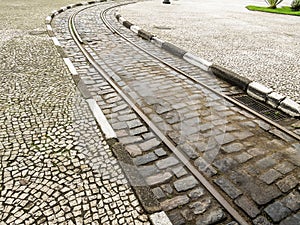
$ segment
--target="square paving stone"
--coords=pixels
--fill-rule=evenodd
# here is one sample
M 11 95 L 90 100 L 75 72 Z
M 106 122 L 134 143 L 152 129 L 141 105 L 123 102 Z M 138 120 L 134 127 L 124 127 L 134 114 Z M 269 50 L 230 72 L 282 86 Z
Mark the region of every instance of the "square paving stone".
M 289 215 L 290 215 L 291 211 L 291 210 L 286 207 L 281 203 L 280 202 L 276 202 L 266 207 L 264 210 L 271 218 L 274 222 L 278 222 L 280 221 Z
M 282 174 L 273 169 L 270 169 L 270 170 L 262 174 L 259 178 L 261 180 L 268 184 L 271 184 L 272 183 L 279 178 L 282 177 Z
M 245 196 L 243 195 L 234 201 L 237 205 L 245 211 L 250 217 L 255 218 L 260 212 L 260 211 L 257 207 L 254 202 Z
M 223 177 L 222 177 L 215 180 L 214 181 L 222 190 L 228 194 L 230 198 L 234 199 L 238 197 L 238 196 L 242 194 L 242 193 L 238 188 L 237 189 L 233 183 L 232 183 L 227 179 Z
M 186 191 L 193 188 L 194 187 L 198 184 L 198 182 L 193 176 L 189 176 L 189 177 L 182 178 L 174 182 L 174 186 L 177 191 L 179 192 Z
M 299 185 L 299 182 L 297 178 L 292 175 L 290 175 L 286 177 L 276 183 L 279 188 L 284 192 L 286 192 L 297 186 L 298 183 Z

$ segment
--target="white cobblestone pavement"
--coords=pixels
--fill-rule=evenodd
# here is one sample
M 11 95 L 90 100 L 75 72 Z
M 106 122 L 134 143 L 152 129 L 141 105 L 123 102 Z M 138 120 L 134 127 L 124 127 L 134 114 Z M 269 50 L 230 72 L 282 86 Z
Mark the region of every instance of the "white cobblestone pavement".
M 85 101 L 78 92 L 64 63 L 46 32 L 44 20 L 52 10 L 77 1 L 60 0 L 50 1 L 32 0 L 24 1 L 0 1 L 0 47 L 0 168 L 0 224 L 149 224 L 148 219 L 126 179 L 118 163 L 102 135 Z
M 300 101 L 300 91 L 299 36 L 298 32 L 300 17 L 248 11 L 245 7 L 248 5 L 266 5 L 265 1 L 255 0 L 170 0 L 170 5 L 162 4 L 162 0 L 151 0 L 149 1 L 141 1 L 135 4 L 123 6 L 120 11 L 121 15 L 131 22 L 156 35 L 163 40 L 168 41 L 188 51 L 193 52 L 200 57 L 222 66 L 244 76 L 268 86 L 298 102 Z M 285 0 L 279 5 L 290 5 L 291 0 Z

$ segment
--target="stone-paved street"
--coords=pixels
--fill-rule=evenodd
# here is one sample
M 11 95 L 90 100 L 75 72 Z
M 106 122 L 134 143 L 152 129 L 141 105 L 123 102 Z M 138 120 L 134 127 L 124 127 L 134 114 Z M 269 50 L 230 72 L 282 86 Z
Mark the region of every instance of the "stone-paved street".
M 76 20 L 76 28 L 85 42 L 85 46 L 100 66 L 126 94 L 148 117 L 185 155 L 197 170 L 206 176 L 209 180 L 243 216 L 256 225 L 269 224 L 292 225 L 295 221 L 299 222 L 299 144 L 297 140 L 285 135 L 279 130 L 256 117 L 237 107 L 138 50 L 109 31 L 100 20 L 99 14 L 106 6 L 101 4 L 78 13 Z M 55 34 L 77 69 L 81 77 L 116 131 L 119 139 L 133 159 L 139 170 L 174 224 L 231 224 L 235 223 L 225 209 L 221 207 L 174 154 L 149 128 L 121 97 L 85 59 L 72 40 L 68 31 L 68 19 L 77 9 L 73 9 L 56 16 L 52 24 Z M 227 84 L 214 78 L 209 74 L 165 52 L 148 42 L 136 37 L 133 33 L 116 22 L 113 11 L 109 11 L 108 20 L 132 40 L 166 61 L 206 84 L 225 93 L 234 93 L 239 92 Z
M 52 42 L 47 35 L 44 22 L 45 18 L 52 10 L 76 1 L 48 1 L 29 0 L 25 1 L 0 1 L 0 27 L 1 31 L 0 40 L 0 144 L 0 224 L 130 224 L 149 224 L 148 219 L 128 183 L 117 161 L 113 155 L 102 135 L 85 101 L 77 91 L 69 73 Z
M 188 224 L 193 225 L 237 225 L 237 217 L 232 215 L 232 209 L 248 223 L 256 225 L 294 225 L 300 223 L 300 142 L 267 123 L 242 109 L 136 48 L 107 29 L 100 17 L 100 12 L 121 1 L 109 1 L 93 5 L 71 8 L 55 16 L 50 24 L 66 55 L 74 65 L 80 78 L 111 124 L 121 145 L 114 145 L 114 155 L 108 143 L 94 118 L 85 100 L 77 89 L 61 57 L 62 51 L 56 49 L 46 32 L 44 20 L 51 11 L 76 1 L 67 0 L 61 1 L 17 0 L 0 4 L 1 23 L 0 56 L 0 128 L 0 225 L 13 224 L 150 224 L 151 212 L 141 206 L 146 204 L 140 201 L 143 186 L 154 196 L 153 201 L 159 204 L 158 210 L 163 210 L 174 225 Z M 213 89 L 230 95 L 243 92 L 208 73 L 168 53 L 137 36 L 117 22 L 114 8 L 107 13 L 107 20 L 132 41 Z M 87 50 L 104 72 L 99 73 L 85 58 L 70 35 L 69 18 L 78 11 L 74 22 Z M 129 103 L 129 99 L 152 124 L 152 129 Z M 127 100 L 103 77 L 105 73 L 126 96 Z M 299 120 L 289 118 L 280 122 L 291 129 L 290 124 L 296 124 Z M 217 192 L 230 206 L 222 205 L 216 198 Z M 202 175 L 207 182 L 201 182 L 198 174 Z M 299 129 L 294 126 L 293 130 L 299 134 Z M 123 154 L 123 161 L 116 159 Z M 160 137 L 154 127 L 162 133 Z M 213 195 L 207 187 L 214 189 Z M 170 148 L 167 139 L 174 148 Z

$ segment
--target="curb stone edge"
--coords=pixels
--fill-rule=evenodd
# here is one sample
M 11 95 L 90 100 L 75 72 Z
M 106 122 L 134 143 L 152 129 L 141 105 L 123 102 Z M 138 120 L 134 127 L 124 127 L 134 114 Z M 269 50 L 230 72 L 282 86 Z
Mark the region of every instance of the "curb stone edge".
M 46 17 L 45 22 L 48 35 L 51 39 L 58 50 L 59 53 L 67 67 L 77 88 L 80 92 L 87 103 L 91 111 L 94 118 L 105 136 L 107 142 L 110 147 L 115 155 L 118 159 L 122 159 L 127 158 L 129 166 L 121 165 L 126 163 L 120 163 L 120 165 L 129 179 L 142 179 L 140 182 L 146 183 L 145 182 L 134 165 L 129 155 L 130 154 L 125 151 L 124 147 L 119 141 L 116 134 L 101 109 L 91 95 L 83 81 L 79 76 L 77 71 L 74 65 L 68 57 L 66 52 L 62 48 L 60 43 L 54 34 L 51 24 L 52 21 L 55 16 L 67 10 L 75 7 L 104 2 L 107 0 L 94 0 L 96 1 L 84 2 L 75 4 L 71 4 L 67 6 L 61 8 L 57 10 L 52 11 L 50 15 Z M 160 204 L 148 185 L 143 185 L 145 186 L 137 187 L 131 186 L 135 191 L 138 198 L 141 204 L 144 208 L 149 214 L 149 219 L 153 225 L 173 225 L 165 212 L 161 210 Z M 143 202 L 145 194 L 148 202 Z M 137 35 L 139 32 L 140 28 L 137 26 Z M 128 168 L 132 167 L 130 172 L 128 174 Z M 122 151 L 115 150 L 117 149 L 122 149 Z M 147 32 L 142 33 L 147 35 Z M 134 176 L 138 176 L 137 178 Z
M 273 89 L 269 88 L 264 85 L 235 73 L 227 69 L 199 57 L 176 46 L 171 43 L 165 41 L 133 24 L 125 19 L 120 13 L 116 11 L 115 14 L 117 21 L 133 32 L 138 36 L 144 39 L 149 41 L 157 46 L 178 57 L 183 59 L 189 63 L 200 68 L 205 71 L 210 71 L 216 76 L 228 82 L 233 85 L 237 86 L 248 94 L 256 99 L 264 102 L 273 108 L 276 108 L 293 117 L 300 117 L 300 104 L 289 98 L 284 96 L 279 93 L 273 91 Z

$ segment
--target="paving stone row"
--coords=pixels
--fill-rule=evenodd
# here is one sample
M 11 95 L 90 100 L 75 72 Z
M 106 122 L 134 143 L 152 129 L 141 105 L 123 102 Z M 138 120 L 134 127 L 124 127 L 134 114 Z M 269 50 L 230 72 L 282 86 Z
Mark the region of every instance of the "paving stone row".
M 88 49 L 95 58 L 99 64 L 145 113 L 190 159 L 199 170 L 214 182 L 233 203 L 252 219 L 254 224 L 290 224 L 299 218 L 299 159 L 298 155 L 299 145 L 295 140 L 286 137 L 278 130 L 189 80 L 161 63 L 154 60 L 118 38 L 114 35 L 110 34 L 99 19 L 100 7 L 87 10 L 80 14 L 77 25 L 80 34 L 90 38 Z M 206 193 L 202 196 L 201 185 L 196 183 L 190 174 L 155 136 L 140 119 L 103 79 L 94 69 L 88 67 L 76 52 L 78 52 L 69 41 L 64 47 L 75 56 L 75 65 L 82 72 L 89 72 L 82 76 L 101 108 L 108 117 L 119 138 L 133 158 L 141 173 L 156 195 L 161 201 L 161 205 L 176 224 L 182 224 L 188 221 L 210 224 L 217 218 L 222 219 L 225 215 L 223 209 L 207 209 L 213 199 Z M 60 20 L 55 21 L 55 27 L 60 27 L 67 42 L 70 38 L 64 33 L 67 28 L 66 19 L 64 14 Z M 200 200 L 192 201 L 195 194 Z M 112 23 L 115 17 L 111 14 L 110 19 Z M 198 69 L 200 74 L 206 73 Z M 143 46 L 149 46 L 146 41 Z M 60 36 L 59 29 L 56 34 Z M 207 77 L 208 82 L 212 79 Z M 198 214 L 202 215 L 196 218 Z
M 211 224 L 218 221 L 225 221 L 219 224 L 228 224 L 231 218 L 226 212 L 216 201 L 190 173 L 182 164 L 162 143 L 135 113 L 104 80 L 102 76 L 96 72 L 93 68 L 84 69 L 83 60 L 73 62 L 80 72 L 82 78 L 88 80 L 87 84 L 92 94 L 103 111 L 106 115 L 117 134 L 120 141 L 131 156 L 148 185 L 152 188 L 153 192 L 160 201 L 163 210 L 167 211 L 171 219 L 174 224 L 191 224 L 206 222 L 206 224 Z M 60 15 L 54 22 L 56 26 L 62 26 L 67 15 Z M 90 20 L 90 11 L 81 13 L 86 20 Z M 202 210 L 195 209 L 195 205 L 202 205 Z M 106 67 L 106 63 L 98 62 L 102 67 Z M 61 33 L 55 29 L 57 36 Z M 100 38 L 104 41 L 104 36 Z M 142 184 L 133 184 L 136 185 L 144 185 Z M 184 213 L 177 212 L 183 211 Z M 120 81 L 119 85 L 122 85 Z

